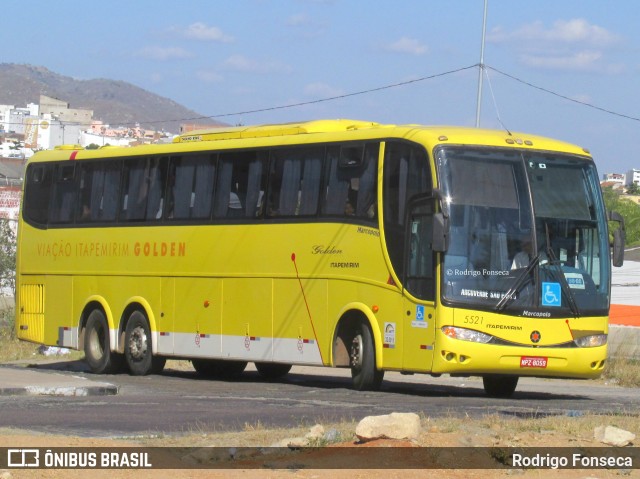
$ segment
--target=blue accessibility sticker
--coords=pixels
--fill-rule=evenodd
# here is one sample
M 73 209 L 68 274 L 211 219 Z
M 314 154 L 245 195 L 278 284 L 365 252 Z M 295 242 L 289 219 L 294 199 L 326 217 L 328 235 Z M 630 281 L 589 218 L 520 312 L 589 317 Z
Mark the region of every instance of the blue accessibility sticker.
M 542 306 L 561 307 L 561 287 L 560 283 L 542 282 Z

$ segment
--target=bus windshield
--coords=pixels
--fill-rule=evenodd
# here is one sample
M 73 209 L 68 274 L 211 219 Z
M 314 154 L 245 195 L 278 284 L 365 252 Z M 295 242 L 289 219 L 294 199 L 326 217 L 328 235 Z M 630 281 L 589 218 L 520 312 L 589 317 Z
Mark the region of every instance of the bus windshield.
M 607 228 L 597 175 L 593 162 L 580 157 L 550 153 L 482 148 L 447 147 L 437 151 L 439 179 L 444 199 L 443 210 L 449 216 L 450 232 L 448 248 L 444 256 L 442 294 L 444 303 L 465 307 L 507 312 L 526 317 L 553 317 L 595 315 L 606 315 L 609 302 L 609 285 L 610 273 Z

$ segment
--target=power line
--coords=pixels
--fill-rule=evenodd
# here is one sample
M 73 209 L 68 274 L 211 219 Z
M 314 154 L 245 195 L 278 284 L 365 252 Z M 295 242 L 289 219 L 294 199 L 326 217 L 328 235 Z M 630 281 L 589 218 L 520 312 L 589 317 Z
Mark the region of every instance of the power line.
M 477 67 L 478 63 L 468 66 L 419 78 L 395 83 L 373 88 L 314 100 L 251 110 L 202 116 L 187 118 L 160 120 L 149 120 L 120 124 L 119 126 L 125 127 L 142 123 L 154 124 L 176 122 L 185 122 L 198 120 L 220 118 L 280 110 L 321 103 L 352 97 L 390 89 L 424 81 L 457 73 Z M 91 124 L 76 122 L 65 121 L 66 125 L 86 126 L 90 126 Z M 21 123 L 10 123 L 13 124 L 23 124 Z
M 244 115 L 297 107 L 326 102 L 357 96 L 407 85 L 432 79 L 460 72 L 477 67 L 478 63 L 469 66 L 415 79 L 382 86 L 365 90 L 308 101 L 245 111 L 219 114 L 191 118 L 176 120 L 164 120 L 164 122 L 179 121 L 190 121 L 204 119 L 222 118 L 224 117 Z
M 491 66 L 485 65 L 485 68 L 490 69 L 502 75 L 514 80 L 527 86 L 566 100 L 591 108 L 616 116 L 627 119 L 640 122 L 640 118 L 620 113 L 594 105 L 590 103 L 578 100 L 558 93 L 543 87 L 531 83 L 509 74 Z
M 640 118 L 620 113 L 566 96 L 546 88 L 534 84 L 486 64 L 482 65 L 477 63 L 472 65 L 410 80 L 344 94 L 307 101 L 243 111 L 206 115 L 196 117 L 164 120 L 145 120 L 144 123 L 153 124 L 194 121 L 199 120 L 221 118 L 259 113 L 286 109 L 328 102 L 400 87 L 457 73 L 478 67 L 492 70 L 502 75 L 527 86 L 568 101 L 619 117 L 640 122 Z M 89 126 L 91 125 L 77 122 L 61 121 L 67 125 Z M 142 123 L 139 121 L 121 124 L 122 127 L 130 127 Z

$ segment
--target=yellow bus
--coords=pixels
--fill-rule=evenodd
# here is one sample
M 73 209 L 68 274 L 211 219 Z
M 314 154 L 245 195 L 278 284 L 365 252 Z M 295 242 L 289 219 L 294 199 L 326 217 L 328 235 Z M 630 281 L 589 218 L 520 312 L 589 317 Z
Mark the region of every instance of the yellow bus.
M 19 338 L 36 343 L 83 350 L 90 369 L 99 374 L 126 371 L 135 376 L 161 372 L 167 359 L 189 359 L 198 373 L 214 377 L 236 377 L 252 361 L 262 376 L 273 379 L 287 374 L 293 364 L 350 368 L 356 390 L 378 390 L 385 371 L 482 376 L 488 395 L 511 396 L 520 376 L 597 378 L 606 362 L 611 269 L 608 223 L 594 163 L 586 149 L 529 134 L 455 127 L 399 126 L 347 120 L 328 120 L 289 124 L 234 127 L 188 133 L 167 144 L 87 150 L 72 146 L 37 153 L 28 161 L 19 227 L 16 330 Z M 619 257 L 622 228 L 616 230 L 615 252 Z

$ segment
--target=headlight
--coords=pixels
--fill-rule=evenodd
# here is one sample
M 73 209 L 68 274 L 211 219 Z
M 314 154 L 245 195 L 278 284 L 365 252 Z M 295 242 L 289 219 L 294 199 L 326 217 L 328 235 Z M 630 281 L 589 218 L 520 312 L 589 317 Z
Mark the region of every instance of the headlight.
M 456 339 L 467 341 L 482 343 L 487 343 L 492 340 L 492 336 L 482 333 L 478 331 L 450 326 L 446 326 L 442 328 L 442 332 L 447 336 Z
M 597 335 L 592 335 L 579 338 L 575 340 L 575 344 L 579 347 L 583 348 L 592 347 L 604 346 L 607 342 L 607 334 L 599 334 Z

